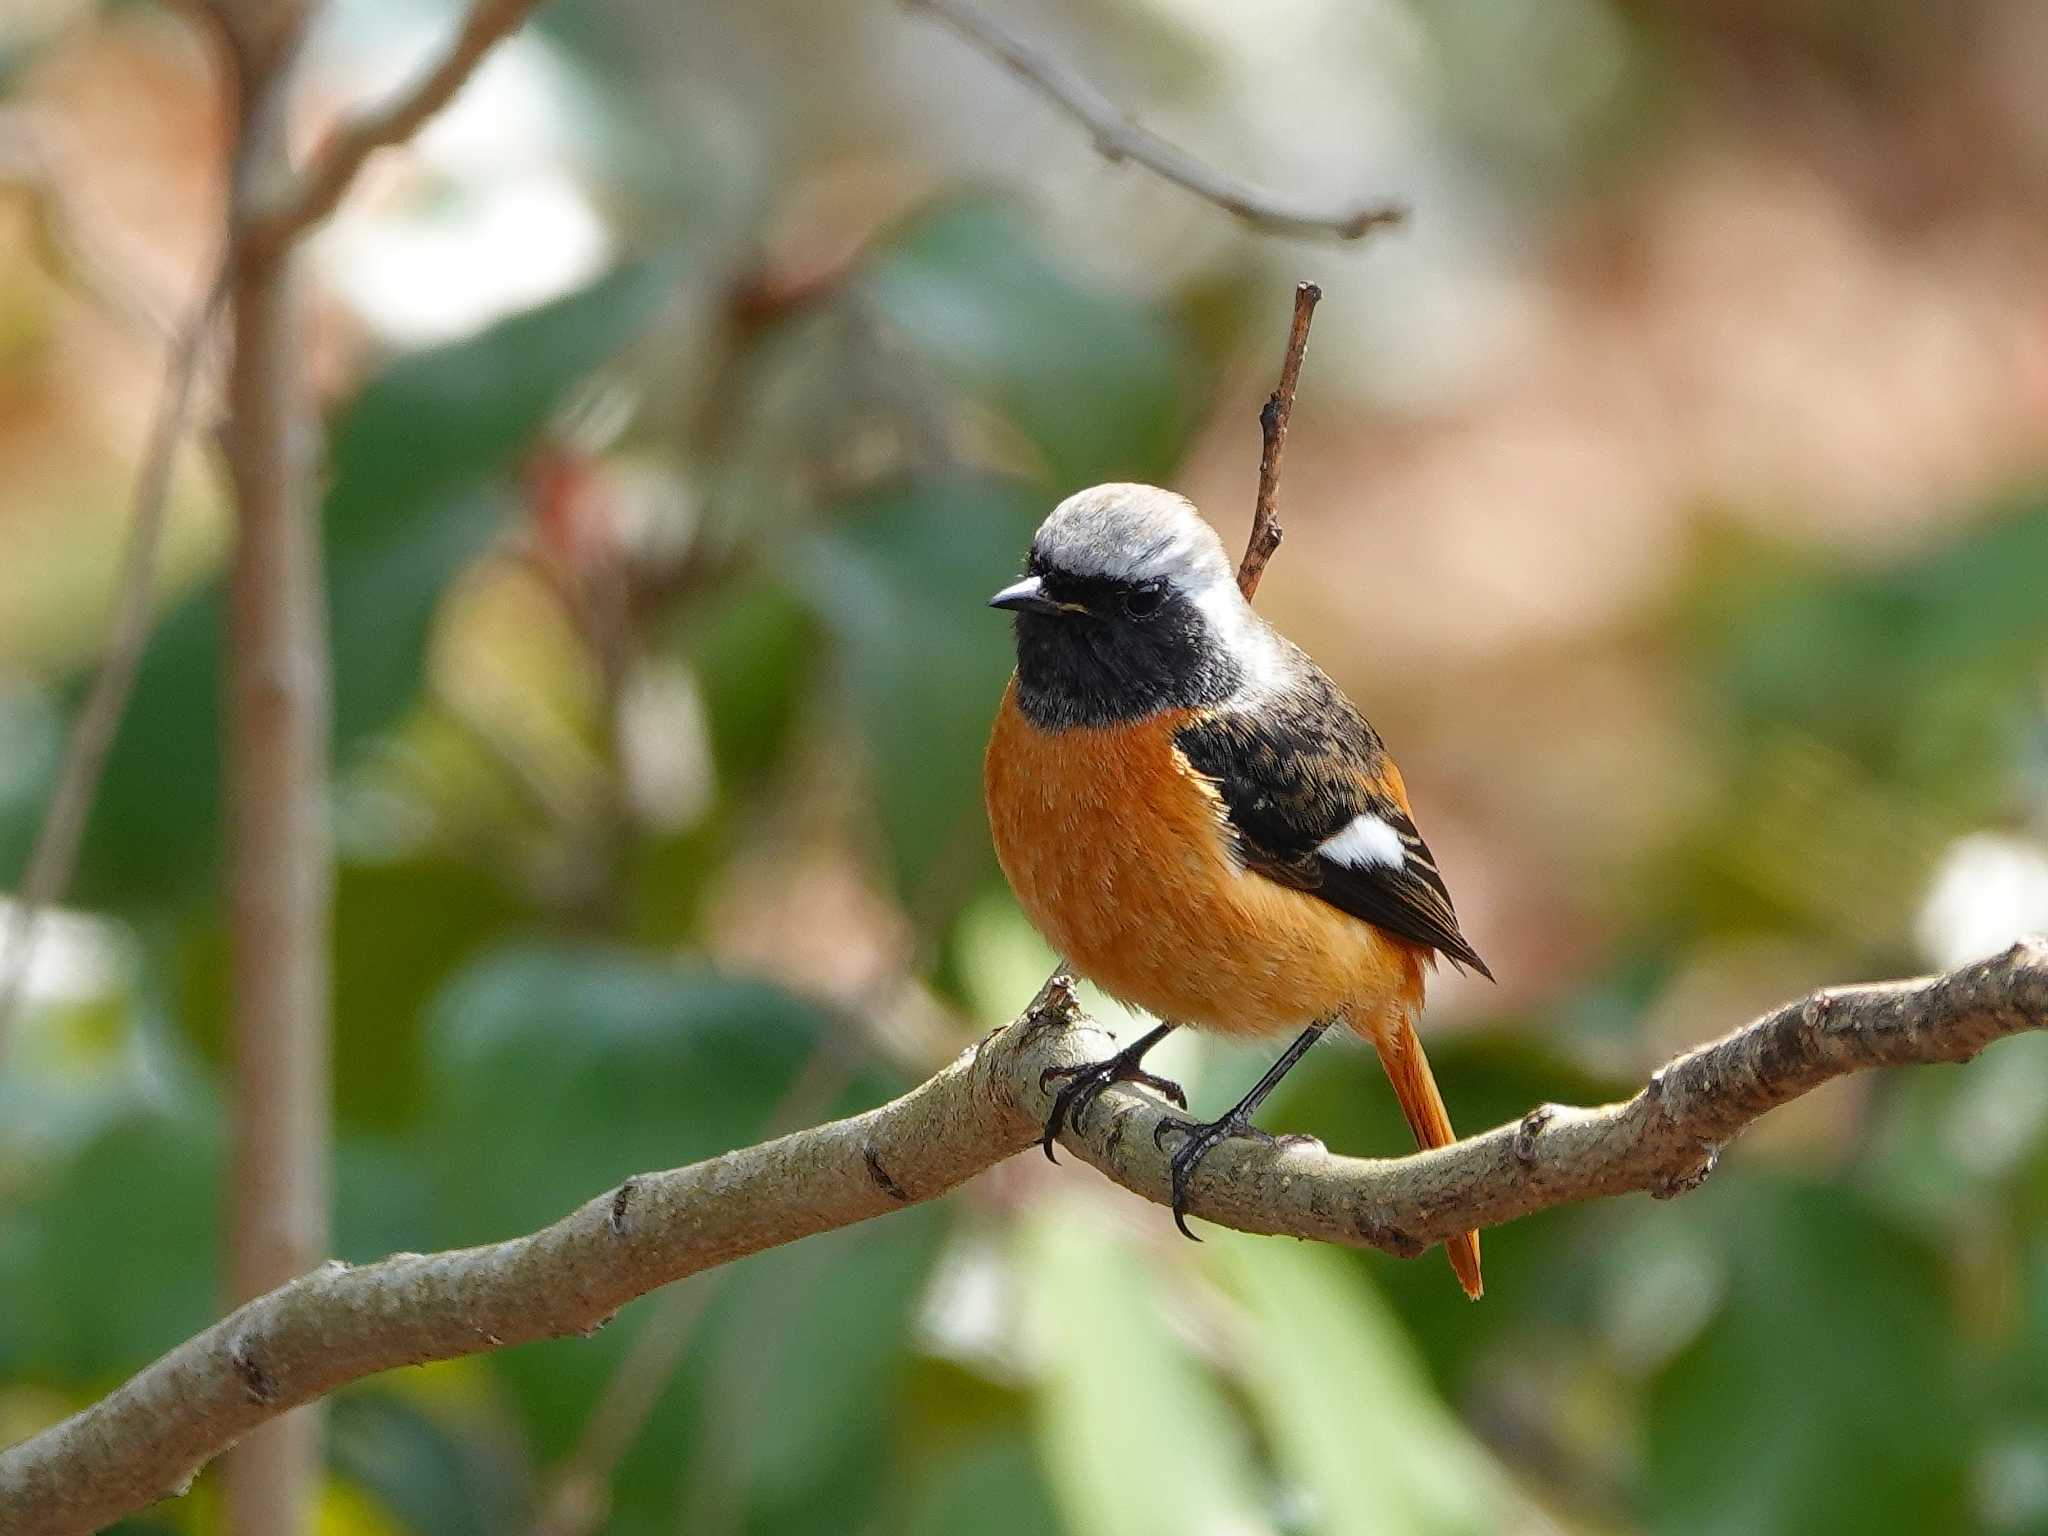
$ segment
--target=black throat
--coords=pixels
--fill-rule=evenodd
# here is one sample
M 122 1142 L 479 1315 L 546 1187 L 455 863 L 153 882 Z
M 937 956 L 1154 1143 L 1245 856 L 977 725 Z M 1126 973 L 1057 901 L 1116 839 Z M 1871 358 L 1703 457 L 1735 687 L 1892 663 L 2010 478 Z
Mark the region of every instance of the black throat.
M 1015 621 L 1019 708 L 1033 723 L 1048 729 L 1113 726 L 1143 719 L 1169 709 L 1214 707 L 1237 693 L 1245 673 L 1196 606 L 1176 592 L 1155 611 L 1140 619 L 1125 617 L 1095 593 L 1090 607 L 1110 616 L 1019 613 Z

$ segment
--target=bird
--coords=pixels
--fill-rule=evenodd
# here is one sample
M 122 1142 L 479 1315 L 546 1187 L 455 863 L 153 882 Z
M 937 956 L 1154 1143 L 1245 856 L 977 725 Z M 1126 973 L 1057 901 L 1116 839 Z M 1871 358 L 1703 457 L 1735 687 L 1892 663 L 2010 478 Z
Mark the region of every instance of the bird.
M 1419 1146 L 1446 1146 L 1456 1135 L 1415 1028 L 1436 959 L 1493 977 L 1460 926 L 1445 882 L 1415 823 L 1401 773 L 1369 721 L 1314 661 L 1252 610 L 1218 533 L 1182 495 L 1150 485 L 1112 482 L 1062 500 L 1033 535 L 1023 576 L 988 600 L 1014 617 L 1015 662 L 984 755 L 984 786 L 995 855 L 1023 911 L 1068 967 L 1160 1022 L 1107 1060 L 1045 1073 L 1040 1087 L 1061 1083 L 1043 1130 L 1043 1151 L 1114 1082 L 1140 1082 L 1187 1110 L 1181 1087 L 1143 1069 L 1145 1053 L 1179 1026 L 1239 1037 L 1300 1033 L 1244 1097 L 1217 1121 L 1163 1117 L 1154 1133 L 1162 1152 L 1171 1136 L 1171 1209 L 1185 1236 L 1189 1183 L 1204 1156 L 1232 1137 L 1276 1141 L 1252 1122 L 1263 1100 L 1328 1030 L 1341 1025 L 1372 1042 Z M 1474 1300 L 1483 1292 L 1478 1234 L 1468 1231 L 1445 1243 L 1455 1277 Z

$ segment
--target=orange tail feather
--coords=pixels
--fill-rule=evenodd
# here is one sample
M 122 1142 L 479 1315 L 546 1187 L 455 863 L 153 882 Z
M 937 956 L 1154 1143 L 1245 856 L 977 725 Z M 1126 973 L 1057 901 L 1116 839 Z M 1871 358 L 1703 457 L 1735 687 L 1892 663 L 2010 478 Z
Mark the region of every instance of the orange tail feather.
M 1391 1009 L 1372 1021 L 1369 1032 L 1418 1145 L 1425 1150 L 1448 1145 L 1456 1139 L 1448 1113 L 1407 1010 Z M 1479 1238 L 1475 1230 L 1445 1240 L 1446 1253 L 1454 1273 L 1468 1297 L 1477 1300 L 1483 1293 Z

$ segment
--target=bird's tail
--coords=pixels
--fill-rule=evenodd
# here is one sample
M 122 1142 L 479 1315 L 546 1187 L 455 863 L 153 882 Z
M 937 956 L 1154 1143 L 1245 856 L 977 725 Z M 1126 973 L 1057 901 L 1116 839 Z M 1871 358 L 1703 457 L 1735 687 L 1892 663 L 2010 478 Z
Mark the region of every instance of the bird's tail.
M 1369 1032 L 1418 1145 L 1426 1150 L 1451 1144 L 1456 1138 L 1445 1106 L 1407 1008 L 1388 1008 L 1371 1020 Z M 1468 1297 L 1477 1300 L 1483 1292 L 1479 1238 L 1476 1230 L 1448 1238 L 1444 1245 L 1452 1269 Z

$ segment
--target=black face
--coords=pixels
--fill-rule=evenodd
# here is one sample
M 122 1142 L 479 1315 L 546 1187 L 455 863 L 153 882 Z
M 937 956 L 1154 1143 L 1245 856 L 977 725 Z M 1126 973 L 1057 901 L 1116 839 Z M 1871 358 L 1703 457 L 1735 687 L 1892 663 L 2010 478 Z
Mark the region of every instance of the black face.
M 1029 573 L 1040 579 L 1043 602 L 1018 610 L 1015 621 L 1020 707 L 1029 719 L 1046 727 L 1103 726 L 1141 719 L 1166 709 L 1211 706 L 1231 697 L 1242 681 L 1242 670 L 1215 637 L 1200 609 L 1175 589 L 1160 581 L 1123 582 L 1097 577 L 1079 577 L 1047 567 L 1034 556 Z

